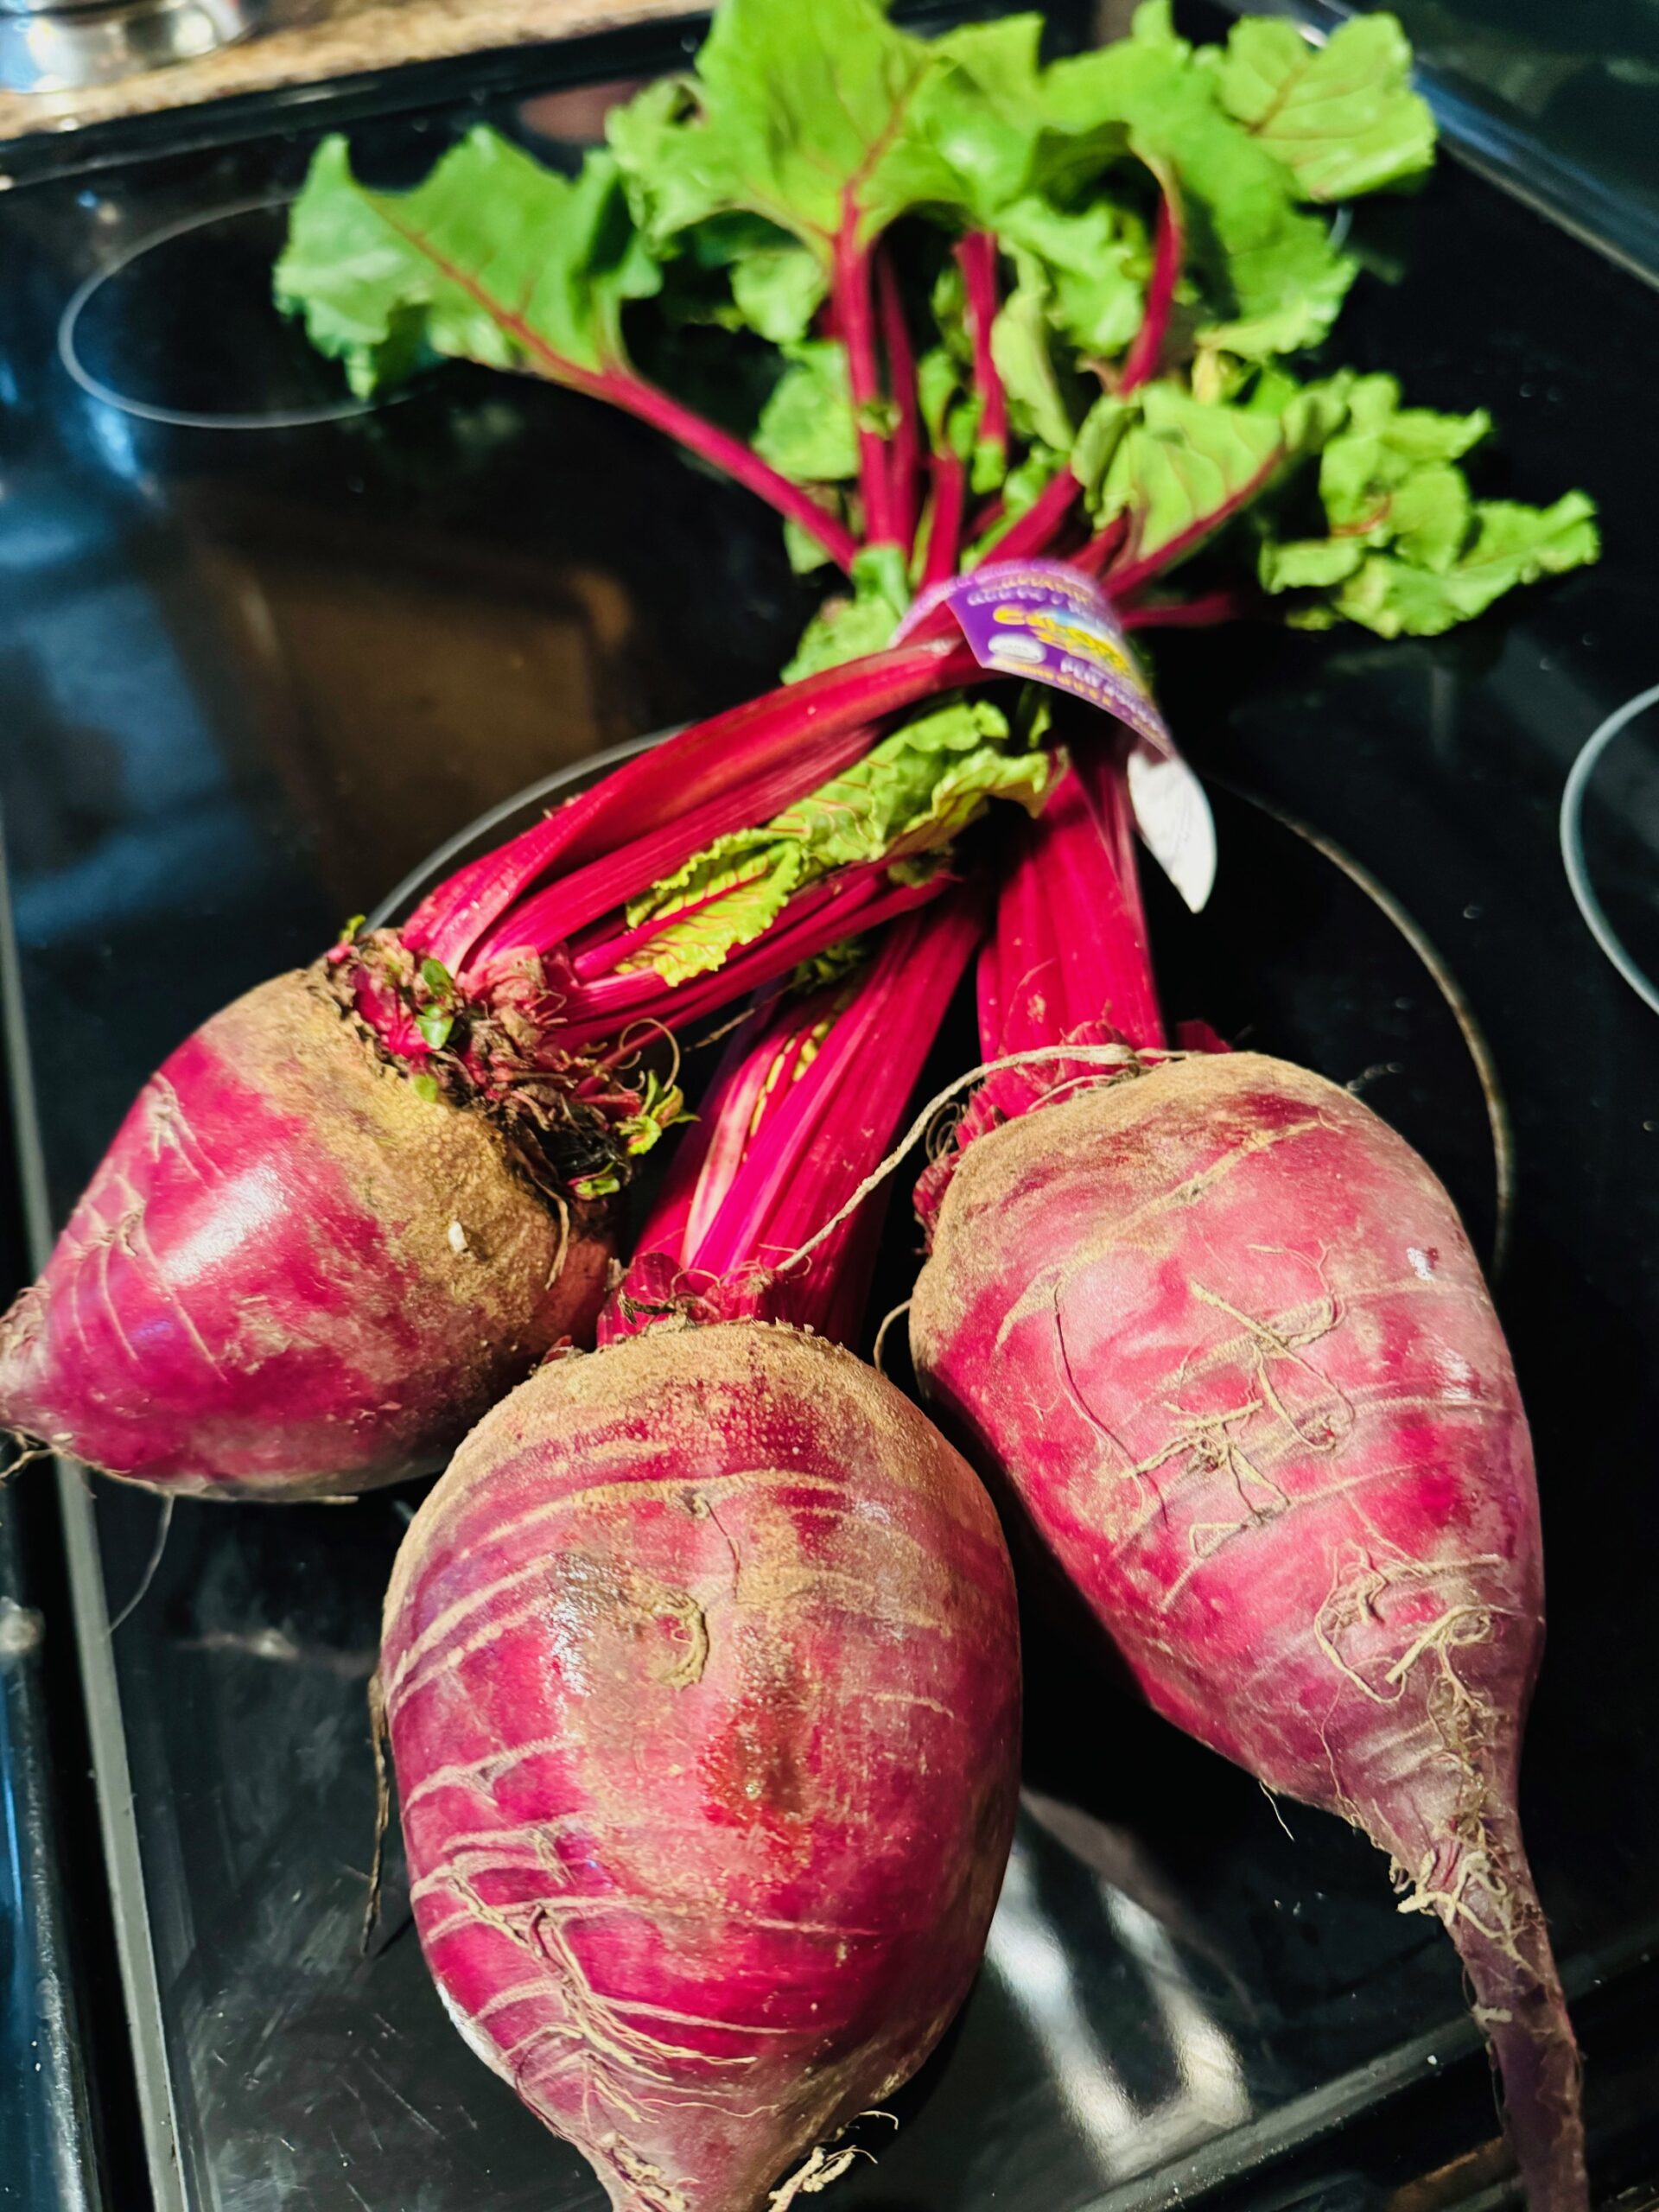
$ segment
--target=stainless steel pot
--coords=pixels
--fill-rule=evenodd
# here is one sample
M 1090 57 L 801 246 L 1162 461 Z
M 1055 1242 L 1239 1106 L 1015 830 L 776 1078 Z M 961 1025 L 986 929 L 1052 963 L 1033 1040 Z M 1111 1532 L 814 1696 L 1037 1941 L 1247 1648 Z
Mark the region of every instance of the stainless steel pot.
M 84 89 L 203 55 L 253 29 L 262 10 L 262 0 L 0 0 L 0 85 L 11 91 L 48 93 Z

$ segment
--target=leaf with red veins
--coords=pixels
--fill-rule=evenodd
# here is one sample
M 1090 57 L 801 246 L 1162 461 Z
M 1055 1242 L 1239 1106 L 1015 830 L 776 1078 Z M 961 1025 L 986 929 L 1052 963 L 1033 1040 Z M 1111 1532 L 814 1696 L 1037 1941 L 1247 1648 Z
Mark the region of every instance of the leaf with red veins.
M 763 217 L 810 245 L 829 272 L 836 239 L 860 255 L 902 213 L 935 207 L 969 224 L 982 223 L 1018 194 L 1097 168 L 1122 144 L 1122 130 L 1085 114 L 1076 126 L 1052 114 L 1038 57 L 1040 18 L 1023 15 L 922 40 L 893 26 L 879 0 L 819 0 L 787 7 L 774 0 L 722 0 L 693 76 L 657 83 L 610 118 L 607 129 L 638 220 L 658 249 L 706 218 L 742 210 Z
M 412 191 L 376 193 L 354 178 L 344 138 L 324 140 L 291 213 L 289 239 L 275 275 L 278 303 L 303 317 L 313 344 L 343 360 L 353 391 L 367 396 L 437 356 L 470 359 L 497 368 L 530 370 L 589 389 L 626 364 L 620 324 L 624 303 L 656 294 L 661 273 L 631 223 L 613 159 L 597 153 L 572 180 L 547 170 L 494 132 L 479 128 L 450 151 Z

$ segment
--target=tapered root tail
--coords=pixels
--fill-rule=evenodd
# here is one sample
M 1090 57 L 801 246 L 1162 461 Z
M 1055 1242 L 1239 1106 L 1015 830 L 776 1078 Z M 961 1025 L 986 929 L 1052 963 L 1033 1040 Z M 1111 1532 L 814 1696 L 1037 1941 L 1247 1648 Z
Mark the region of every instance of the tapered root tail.
M 385 1861 L 385 1846 L 390 1821 L 391 1789 L 388 1756 L 389 1732 L 385 1692 L 378 1669 L 370 1678 L 367 1694 L 376 1791 L 376 1807 L 372 1850 L 363 1923 L 359 1937 L 359 1956 L 367 1956 L 379 1916 Z
M 1490 1799 L 1478 1814 L 1459 1817 L 1452 1833 L 1414 1871 L 1399 1859 L 1395 1837 L 1373 1831 L 1373 1839 L 1394 1854 L 1395 1878 L 1403 1892 L 1401 1910 L 1431 1911 L 1446 1927 L 1459 1953 L 1471 1993 L 1473 2015 L 1484 2031 L 1499 2080 L 1505 2128 L 1520 2171 L 1529 2212 L 1589 2212 L 1579 2054 L 1514 1809 Z
M 1588 2212 L 1589 2196 L 1580 2100 L 1580 2069 L 1576 2044 L 1539 1909 L 1529 1881 L 1524 1900 L 1534 1942 L 1519 1944 L 1517 1956 L 1465 1920 L 1450 1927 L 1474 1994 L 1474 2014 L 1485 2033 L 1499 2080 L 1506 2130 L 1520 2170 L 1529 2212 Z

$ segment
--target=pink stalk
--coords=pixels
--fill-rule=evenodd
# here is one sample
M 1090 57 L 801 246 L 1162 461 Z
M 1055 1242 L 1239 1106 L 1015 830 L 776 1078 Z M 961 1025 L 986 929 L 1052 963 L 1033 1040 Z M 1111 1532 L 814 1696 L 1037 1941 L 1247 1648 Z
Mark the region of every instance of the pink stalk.
M 1150 581 L 1186 557 L 1251 502 L 1284 461 L 1283 449 L 1274 452 L 1232 495 L 1172 537 L 1150 556 L 1119 560 L 1107 569 L 1106 579 L 1114 601 L 1125 601 Z
M 1005 512 L 1005 502 L 1001 493 L 998 493 L 983 502 L 972 517 L 968 526 L 967 534 L 971 543 L 982 541 L 1001 524 Z
M 1071 556 L 1073 565 L 1088 575 L 1098 577 L 1122 550 L 1128 534 L 1129 518 L 1127 512 L 1118 514 Z
M 612 370 L 590 387 L 597 396 L 651 424 L 714 465 L 809 532 L 843 571 L 849 571 L 858 544 L 851 531 L 805 487 L 795 484 L 766 464 L 745 441 L 728 432 L 662 391 L 631 373 Z
M 977 436 L 982 442 L 995 448 L 1000 461 L 1007 455 L 1008 425 L 1006 392 L 992 353 L 992 332 L 999 306 L 996 240 L 989 232 L 972 232 L 958 241 L 954 254 L 963 279 L 968 324 L 973 347 L 975 385 L 982 404 Z
M 875 863 L 829 878 L 798 894 L 767 932 L 729 956 L 720 969 L 673 986 L 649 969 L 605 976 L 564 1000 L 556 1040 L 568 1053 L 603 1043 L 624 1033 L 638 1040 L 649 1030 L 677 1031 L 753 994 L 849 937 L 863 933 L 931 902 L 949 888 L 952 880 L 942 873 L 917 884 L 893 883 L 885 865 Z
M 1083 487 L 1068 467 L 1062 467 L 1029 507 L 1015 518 L 986 551 L 999 560 L 1025 559 L 1044 554 L 1071 514 Z
M 877 427 L 884 403 L 880 376 L 869 252 L 857 244 L 851 213 L 835 239 L 832 283 L 836 317 L 847 351 L 850 392 L 857 432 L 865 540 L 873 545 L 900 543 L 889 462 L 889 442 Z
M 891 442 L 889 469 L 893 525 L 899 543 L 908 556 L 913 543 L 918 522 L 922 459 L 913 350 L 897 278 L 888 251 L 877 248 L 875 264 L 881 336 L 887 367 L 888 384 L 898 416 Z
M 960 887 L 942 906 L 889 930 L 874 962 L 855 982 L 760 1009 L 729 1046 L 690 1139 L 682 1147 L 623 1288 L 601 1320 L 601 1341 L 633 1332 L 670 1304 L 690 1300 L 707 1317 L 779 1319 L 843 1342 L 858 1328 L 885 1205 L 885 1184 L 798 1268 L 789 1257 L 850 1198 L 885 1154 L 982 925 L 980 899 Z
M 982 1044 L 993 1057 L 1035 1049 L 1103 1023 L 1107 1033 L 1138 1048 L 1160 1049 L 1165 1041 L 1151 969 L 1135 861 L 1133 821 L 1116 747 L 1101 740 L 1079 747 L 1038 824 L 1022 825 L 1019 851 L 1000 891 L 995 934 L 982 956 L 979 973 Z
M 957 454 L 937 452 L 931 456 L 930 469 L 932 490 L 921 586 L 924 589 L 954 575 L 958 563 L 967 486 L 967 466 Z
M 1119 393 L 1127 394 L 1157 373 L 1168 329 L 1174 294 L 1183 257 L 1185 228 L 1174 177 L 1160 171 L 1159 175 L 1161 194 L 1156 231 L 1154 261 L 1141 326 L 1126 355 L 1118 385 Z
M 836 772 L 823 767 L 845 733 L 972 677 L 978 664 L 961 640 L 936 639 L 868 656 L 775 690 L 688 728 L 625 766 L 523 835 L 457 872 L 431 893 L 399 933 L 407 950 L 441 960 L 453 973 L 514 899 L 528 890 L 556 861 L 569 869 L 601 858 L 621 844 L 671 823 L 682 813 L 792 762 L 798 772 L 798 796 Z
M 849 569 L 856 547 L 850 532 L 810 493 L 769 467 L 747 443 L 648 383 L 630 368 L 614 363 L 599 373 L 582 367 L 558 353 L 520 313 L 507 311 L 469 271 L 435 252 L 429 238 L 404 228 L 389 206 L 382 205 L 383 216 L 448 280 L 469 295 L 515 341 L 537 372 L 551 380 L 601 399 L 653 425 L 704 458 L 810 532 L 843 569 Z
M 1127 630 L 1161 627 L 1198 627 L 1216 626 L 1238 618 L 1246 611 L 1248 601 L 1244 593 L 1230 589 L 1218 589 L 1188 600 L 1134 607 L 1121 611 L 1122 626 Z
M 685 812 L 674 820 L 585 866 L 560 874 L 544 889 L 517 903 L 475 949 L 466 976 L 479 975 L 525 951 L 543 951 L 643 893 L 718 838 L 734 830 L 766 822 L 863 757 L 877 738 L 874 729 L 856 723 L 822 747 L 800 748 L 792 758 Z

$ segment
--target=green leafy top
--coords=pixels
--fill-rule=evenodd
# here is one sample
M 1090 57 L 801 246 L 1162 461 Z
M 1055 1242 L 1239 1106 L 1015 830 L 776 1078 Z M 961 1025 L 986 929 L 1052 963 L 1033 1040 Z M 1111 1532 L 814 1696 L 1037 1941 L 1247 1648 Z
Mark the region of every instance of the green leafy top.
M 659 289 L 662 272 L 632 227 L 613 160 L 594 153 L 574 181 L 550 173 L 494 132 L 480 127 L 448 152 L 419 186 L 406 194 L 378 194 L 356 181 L 343 137 L 324 140 L 291 213 L 289 241 L 276 270 L 276 300 L 287 311 L 302 314 L 313 344 L 343 360 L 353 391 L 365 397 L 437 355 L 466 358 L 498 368 L 532 367 L 569 382 L 600 377 L 625 359 L 620 324 L 625 302 L 649 298 Z
M 1473 498 L 1459 461 L 1487 434 L 1491 423 L 1484 410 L 1459 416 L 1401 407 L 1399 386 L 1392 378 L 1378 375 L 1348 380 L 1340 425 L 1324 443 L 1318 467 L 1318 499 L 1326 529 L 1319 537 L 1279 537 L 1268 519 L 1262 525 L 1257 575 L 1267 592 L 1295 594 L 1289 619 L 1305 627 L 1324 627 L 1343 617 L 1386 636 L 1436 634 L 1477 614 L 1511 588 L 1593 561 L 1599 549 L 1592 503 L 1580 493 L 1569 493 L 1544 509 Z
M 1312 47 L 1293 24 L 1281 19 L 1248 16 L 1234 26 L 1218 69 L 1218 89 L 1223 105 L 1292 172 L 1307 200 L 1329 201 L 1404 182 L 1430 168 L 1436 133 L 1427 104 L 1410 90 L 1411 50 L 1396 17 L 1379 13 L 1354 20 L 1340 28 L 1323 46 Z
M 1229 559 L 1298 624 L 1352 620 L 1386 634 L 1444 628 L 1516 584 L 1595 557 L 1593 513 L 1580 494 L 1538 510 L 1478 498 L 1465 467 L 1487 421 L 1406 408 L 1390 379 L 1325 370 L 1306 356 L 1324 343 L 1356 272 L 1318 203 L 1414 181 L 1433 158 L 1433 118 L 1410 85 L 1410 50 L 1392 16 L 1364 16 L 1316 46 L 1282 19 L 1242 18 L 1223 48 L 1196 48 L 1175 34 L 1168 0 L 1143 0 L 1127 38 L 1045 66 L 1038 16 L 1016 15 L 925 40 L 893 24 L 880 0 L 721 0 L 694 73 L 652 85 L 610 118 L 607 147 L 566 180 L 487 130 L 474 131 L 411 193 L 377 193 L 357 181 L 339 138 L 318 150 L 277 274 L 278 297 L 368 392 L 443 354 L 539 372 L 630 404 L 773 500 L 785 516 L 791 560 L 804 573 L 835 559 L 851 580 L 812 620 L 787 674 L 798 677 L 887 643 L 925 569 L 933 510 L 912 474 L 906 542 L 859 545 L 899 432 L 909 423 L 936 467 L 960 467 L 964 524 L 948 566 L 969 566 L 995 552 L 1058 474 L 1070 471 L 1090 530 L 1117 531 L 1112 575 L 1145 581 L 1202 552 L 1211 575 Z M 914 393 L 880 390 L 891 324 L 870 339 L 875 256 L 902 293 Z M 862 263 L 867 336 L 853 338 L 842 287 L 849 255 Z M 643 359 L 669 362 L 665 392 L 630 365 L 624 318 Z M 968 246 L 989 253 L 990 295 L 969 293 Z M 673 384 L 678 372 L 721 416 L 701 426 Z
M 949 196 L 951 177 L 922 136 L 905 125 L 925 79 L 944 66 L 937 48 L 893 27 L 872 0 L 814 0 L 810 7 L 780 6 L 778 0 L 729 0 L 717 10 L 694 78 L 658 83 L 612 118 L 608 131 L 645 230 L 658 248 L 710 217 L 738 209 L 761 216 L 799 238 L 827 261 L 854 199 L 861 226 L 879 229 L 920 200 Z
M 956 219 L 983 224 L 1025 193 L 1087 180 L 1124 147 L 1123 133 L 1109 118 L 1068 118 L 1055 109 L 1038 56 L 1041 17 L 1019 16 L 924 40 L 893 27 L 878 0 L 723 0 L 691 77 L 657 83 L 610 118 L 609 135 L 643 228 L 659 251 L 704 220 L 740 209 L 764 218 L 799 239 L 828 267 L 838 238 L 861 251 L 905 213 L 935 207 Z

